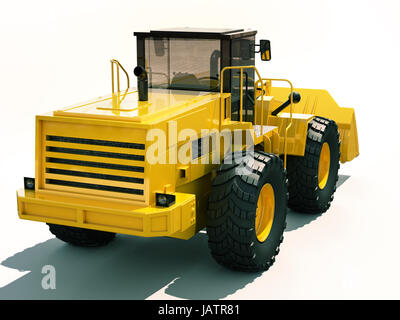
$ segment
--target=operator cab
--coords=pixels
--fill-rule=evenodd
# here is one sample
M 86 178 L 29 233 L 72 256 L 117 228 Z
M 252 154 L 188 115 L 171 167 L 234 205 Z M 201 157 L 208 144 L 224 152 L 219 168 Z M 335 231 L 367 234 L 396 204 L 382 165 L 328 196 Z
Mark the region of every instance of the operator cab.
M 189 28 L 174 28 L 172 29 L 161 29 L 148 32 L 135 32 L 134 34 L 137 38 L 137 66 L 143 66 L 147 74 L 147 82 L 149 88 L 173 89 L 209 92 L 220 92 L 220 75 L 222 68 L 230 66 L 255 66 L 255 36 L 257 31 L 240 29 L 211 29 Z M 240 85 L 240 70 L 225 70 L 223 80 L 224 92 L 231 92 L 231 104 L 232 120 L 239 120 L 240 98 L 240 90 L 243 90 L 243 121 L 254 122 L 254 69 L 244 69 L 243 74 L 243 86 Z M 263 40 L 262 47 L 269 46 L 269 41 Z M 269 52 L 264 60 L 270 60 Z

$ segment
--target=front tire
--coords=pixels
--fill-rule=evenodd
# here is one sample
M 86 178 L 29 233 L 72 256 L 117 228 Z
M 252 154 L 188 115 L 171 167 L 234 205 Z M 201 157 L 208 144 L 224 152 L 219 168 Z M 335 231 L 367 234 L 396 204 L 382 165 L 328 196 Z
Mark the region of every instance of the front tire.
M 48 224 L 50 232 L 56 236 L 59 239 L 63 241 L 77 246 L 88 247 L 94 247 L 103 246 L 107 244 L 115 238 L 115 233 L 101 231 L 67 226 L 52 224 Z
M 244 151 L 234 153 L 226 159 L 217 171 L 217 175 L 213 182 L 207 213 L 207 228 L 209 248 L 214 259 L 220 264 L 231 269 L 254 272 L 266 270 L 273 264 L 283 238 L 283 234 L 286 224 L 287 202 L 287 181 L 283 163 L 278 156 L 261 152 L 248 153 Z

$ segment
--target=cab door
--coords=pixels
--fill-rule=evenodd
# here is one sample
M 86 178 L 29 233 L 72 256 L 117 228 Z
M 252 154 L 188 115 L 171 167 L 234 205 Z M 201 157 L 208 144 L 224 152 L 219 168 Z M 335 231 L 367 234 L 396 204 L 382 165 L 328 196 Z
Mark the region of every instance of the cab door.
M 232 103 L 231 107 L 232 115 L 232 120 L 239 121 L 240 115 L 240 96 L 242 90 L 243 98 L 243 121 L 250 122 L 254 122 L 255 89 L 254 86 L 255 73 L 253 69 L 248 68 L 243 70 L 243 79 L 241 84 L 240 74 L 241 74 L 240 70 L 232 70 L 231 75 L 231 87 Z M 232 39 L 231 44 L 231 66 L 255 66 L 255 36 L 245 37 L 247 38 Z

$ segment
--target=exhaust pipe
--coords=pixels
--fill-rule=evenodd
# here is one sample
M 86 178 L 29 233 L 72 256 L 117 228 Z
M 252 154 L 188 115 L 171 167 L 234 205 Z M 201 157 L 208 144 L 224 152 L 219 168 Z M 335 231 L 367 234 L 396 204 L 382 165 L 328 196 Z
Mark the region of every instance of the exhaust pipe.
M 293 96 L 292 98 L 290 93 L 287 101 L 273 111 L 272 110 L 271 115 L 276 116 L 280 112 L 291 104 L 291 99 L 293 102 L 293 104 L 296 104 L 300 102 L 301 98 L 301 96 L 299 92 L 293 91 Z
M 134 75 L 137 76 L 138 82 L 138 87 L 139 101 L 148 101 L 148 80 L 147 73 L 143 67 L 142 66 L 138 66 L 134 68 Z

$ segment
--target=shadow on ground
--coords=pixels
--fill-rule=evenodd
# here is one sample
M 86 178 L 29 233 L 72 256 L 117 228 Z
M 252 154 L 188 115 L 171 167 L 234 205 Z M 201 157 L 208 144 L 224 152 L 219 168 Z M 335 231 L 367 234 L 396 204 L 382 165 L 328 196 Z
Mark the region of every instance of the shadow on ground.
M 162 238 L 152 239 L 120 235 L 109 245 L 99 248 L 84 248 L 72 246 L 54 238 L 18 253 L 2 262 L 4 266 L 20 270 L 27 270 L 31 272 L 0 289 L 0 299 L 144 299 L 169 284 L 166 293 L 176 297 L 190 299 L 218 299 L 223 298 L 250 283 L 261 274 L 239 273 L 224 269 L 214 262 L 208 250 L 206 233 L 199 233 L 190 240 L 184 241 L 176 239 Z M 44 265 L 53 265 L 56 270 L 56 290 L 42 290 L 41 282 L 44 275 L 41 271 Z
M 0 299 L 144 299 L 166 286 L 166 293 L 175 297 L 189 299 L 220 299 L 232 294 L 255 280 L 261 273 L 254 274 L 233 272 L 216 264 L 210 255 L 207 244 L 207 234 L 200 233 L 191 239 L 186 241 L 168 238 L 146 238 L 118 235 L 116 239 L 107 246 L 99 248 L 84 248 L 72 246 L 54 238 L 26 249 L 3 261 L 2 265 L 11 268 L 30 272 L 0 289 Z M 317 219 L 321 215 L 308 215 L 296 213 L 291 211 L 288 215 L 288 224 L 287 231 L 295 230 Z M 56 270 L 56 290 L 42 290 L 41 282 L 44 275 L 41 271 L 44 265 L 53 265 Z M 338 187 L 350 177 L 348 176 L 339 176 Z
M 292 231 L 302 227 L 310 223 L 315 220 L 323 214 L 311 214 L 299 213 L 288 209 L 288 213 L 286 221 L 287 221 L 287 226 L 285 231 Z M 337 188 L 339 188 L 346 180 L 350 178 L 350 176 L 346 175 L 339 175 L 339 177 L 337 183 Z

